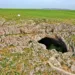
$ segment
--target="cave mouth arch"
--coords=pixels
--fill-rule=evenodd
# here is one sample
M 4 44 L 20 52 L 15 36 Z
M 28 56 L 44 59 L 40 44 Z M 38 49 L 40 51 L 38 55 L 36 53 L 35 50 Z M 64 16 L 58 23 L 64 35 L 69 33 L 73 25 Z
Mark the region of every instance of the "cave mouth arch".
M 68 51 L 67 48 L 66 44 L 65 43 L 60 37 L 53 38 L 47 37 L 45 37 L 41 39 L 37 42 L 43 44 L 47 47 L 45 48 L 49 50 L 51 49 L 55 49 L 59 52 L 60 52 L 64 53 Z

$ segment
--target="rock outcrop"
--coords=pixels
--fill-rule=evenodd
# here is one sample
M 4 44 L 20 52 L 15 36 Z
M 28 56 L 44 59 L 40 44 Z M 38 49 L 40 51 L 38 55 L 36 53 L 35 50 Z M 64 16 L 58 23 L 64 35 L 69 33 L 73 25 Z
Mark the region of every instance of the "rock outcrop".
M 16 75 L 14 74 L 23 75 L 75 75 L 75 25 L 69 25 L 61 23 L 57 24 L 51 24 L 43 22 L 35 23 L 37 22 L 33 20 L 23 21 L 23 22 L 18 24 L 12 21 L 5 22 L 5 21 L 3 18 L 0 22 L 0 74 L 4 75 L 9 74 Z M 38 43 L 38 41 L 45 37 L 48 37 L 55 38 L 55 34 L 56 35 L 62 39 L 65 43 L 68 49 L 69 50 L 65 53 L 59 52 L 56 50 L 55 49 L 47 50 L 45 45 Z

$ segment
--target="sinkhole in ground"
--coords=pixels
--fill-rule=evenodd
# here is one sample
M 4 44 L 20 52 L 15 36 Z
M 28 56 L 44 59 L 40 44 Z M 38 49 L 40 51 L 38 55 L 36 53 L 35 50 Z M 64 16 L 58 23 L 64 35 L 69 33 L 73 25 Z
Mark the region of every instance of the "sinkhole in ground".
M 67 47 L 65 43 L 60 37 L 53 38 L 47 37 L 43 37 L 45 38 L 40 39 L 38 42 L 45 45 L 46 47 L 46 49 L 51 50 L 51 49 L 55 49 L 59 52 L 63 52 L 62 53 L 69 51 L 67 49 Z

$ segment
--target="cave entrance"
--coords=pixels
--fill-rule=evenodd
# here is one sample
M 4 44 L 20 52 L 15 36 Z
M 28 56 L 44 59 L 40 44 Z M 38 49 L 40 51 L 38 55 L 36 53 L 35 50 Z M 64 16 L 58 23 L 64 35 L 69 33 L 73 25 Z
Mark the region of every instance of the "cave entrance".
M 40 39 L 38 42 L 45 45 L 46 47 L 46 49 L 51 50 L 51 49 L 55 49 L 59 52 L 63 52 L 62 53 L 69 51 L 67 49 L 67 47 L 65 43 L 60 37 L 53 38 L 47 37 L 43 37 L 45 38 Z

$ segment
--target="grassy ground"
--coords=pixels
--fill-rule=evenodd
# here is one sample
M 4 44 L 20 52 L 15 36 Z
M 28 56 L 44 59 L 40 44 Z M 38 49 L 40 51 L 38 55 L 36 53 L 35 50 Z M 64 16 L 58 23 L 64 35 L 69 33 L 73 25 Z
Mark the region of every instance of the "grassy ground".
M 45 10 L 41 9 L 43 10 L 39 9 L 35 10 L 36 9 L 0 9 L 0 17 L 3 17 L 9 20 L 12 19 L 16 19 L 16 20 L 20 18 L 23 19 L 28 19 L 33 18 L 31 19 L 35 18 L 46 19 L 74 19 L 75 17 L 75 10 Z M 22 16 L 19 17 L 16 15 L 20 14 Z
M 50 23 L 56 23 L 60 22 L 61 23 L 62 22 L 70 24 L 75 24 L 75 10 L 51 10 L 39 9 L 35 10 L 37 9 L 0 9 L 0 17 L 2 17 L 6 19 L 7 21 L 11 20 L 20 21 L 18 20 L 29 19 L 34 19 L 35 20 L 36 19 L 41 20 L 42 19 L 46 19 L 50 21 Z M 16 15 L 20 14 L 22 16 L 19 17 Z

